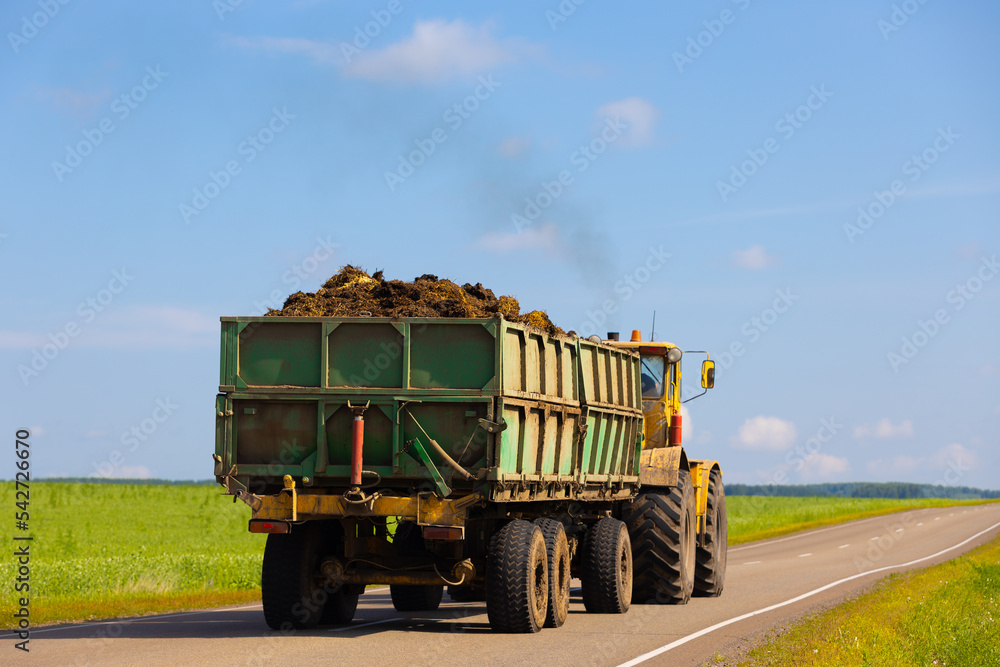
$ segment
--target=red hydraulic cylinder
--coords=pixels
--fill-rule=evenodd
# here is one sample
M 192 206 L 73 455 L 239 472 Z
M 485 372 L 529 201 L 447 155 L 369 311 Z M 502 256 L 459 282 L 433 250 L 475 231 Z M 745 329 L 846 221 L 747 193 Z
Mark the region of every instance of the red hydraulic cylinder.
M 668 432 L 668 442 L 669 446 L 680 446 L 682 443 L 682 416 L 679 412 L 671 416 L 671 420 Z
M 355 412 L 353 427 L 352 456 L 351 465 L 351 485 L 356 487 L 361 485 L 363 461 L 364 421 L 363 412 Z

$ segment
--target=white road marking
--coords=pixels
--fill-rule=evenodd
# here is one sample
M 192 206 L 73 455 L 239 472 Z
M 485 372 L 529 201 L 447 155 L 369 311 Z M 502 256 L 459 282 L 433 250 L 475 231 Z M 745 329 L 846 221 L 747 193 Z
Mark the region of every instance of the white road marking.
M 762 561 L 757 560 L 759 561 L 754 561 L 742 563 L 745 565 L 749 565 L 758 564 L 762 562 Z
M 812 555 L 811 551 L 810 553 L 801 554 L 797 557 L 801 558 L 808 557 Z
M 875 540 L 879 539 L 879 536 L 875 536 L 875 537 L 870 538 L 870 541 L 875 541 Z
M 329 629 L 328 632 L 340 632 L 357 629 L 380 624 L 390 622 L 403 620 L 401 616 L 396 618 L 389 618 L 356 625 L 349 625 L 337 628 Z
M 839 585 L 859 578 L 885 571 L 912 566 L 935 558 L 960 547 L 993 530 L 1000 526 L 999 521 L 988 528 L 952 546 L 933 554 L 903 564 L 887 566 L 847 577 L 830 583 L 821 587 L 782 602 L 726 620 L 686 636 L 671 643 L 637 657 L 618 666 L 620 667 L 633 667 L 673 649 L 719 629 L 741 621 L 800 601 Z
M 921 522 L 915 525 L 919 526 L 918 527 L 923 525 L 923 522 Z
M 845 544 L 840 546 L 837 548 L 840 549 L 846 548 L 850 546 L 850 544 Z

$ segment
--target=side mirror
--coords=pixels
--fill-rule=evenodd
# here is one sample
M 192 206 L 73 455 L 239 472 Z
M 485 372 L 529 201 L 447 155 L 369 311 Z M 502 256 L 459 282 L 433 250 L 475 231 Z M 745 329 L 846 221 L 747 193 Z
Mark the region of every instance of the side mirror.
M 702 363 L 702 380 L 701 385 L 706 390 L 714 387 L 715 371 L 715 361 L 707 360 Z

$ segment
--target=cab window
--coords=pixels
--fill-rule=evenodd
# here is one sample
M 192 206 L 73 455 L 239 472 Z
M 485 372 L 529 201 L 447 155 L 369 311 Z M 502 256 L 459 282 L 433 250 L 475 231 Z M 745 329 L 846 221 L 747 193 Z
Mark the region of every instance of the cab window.
M 641 385 L 643 398 L 661 398 L 664 393 L 664 381 L 665 357 L 653 355 L 645 356 L 641 356 Z

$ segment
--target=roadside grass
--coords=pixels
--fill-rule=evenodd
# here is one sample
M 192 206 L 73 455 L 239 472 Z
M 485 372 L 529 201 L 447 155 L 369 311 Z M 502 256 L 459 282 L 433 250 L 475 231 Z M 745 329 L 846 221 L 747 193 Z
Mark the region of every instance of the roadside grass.
M 195 486 L 93 484 L 50 482 L 37 482 L 30 485 L 30 542 L 21 542 L 30 545 L 30 605 L 32 626 L 63 620 L 92 620 L 184 609 L 226 605 L 259 600 L 260 573 L 265 537 L 247 532 L 248 507 L 221 495 L 221 487 Z M 13 628 L 12 617 L 21 594 L 14 590 L 17 566 L 12 555 L 0 559 L 0 627 Z M 13 506 L 15 484 L 7 482 L 0 485 L 9 505 Z
M 822 667 L 849 665 L 924 665 L 959 666 L 1000 665 L 1000 537 L 953 560 L 920 570 L 891 576 L 856 598 L 822 613 L 809 617 L 769 643 L 753 648 L 739 667 L 763 667 L 791 665 Z
M 137 485 L 37 482 L 30 486 L 31 579 L 30 604 L 32 626 L 63 621 L 95 620 L 242 603 L 260 599 L 260 572 L 266 536 L 248 533 L 249 508 L 223 495 L 220 487 L 189 485 Z M 911 508 L 960 504 L 954 501 L 728 496 L 731 545 L 829 524 Z M 0 559 L 0 628 L 14 628 L 12 620 L 20 594 L 14 590 L 17 566 L 12 555 Z M 2 482 L 0 488 L 10 507 L 14 500 L 14 483 Z
M 914 509 L 981 504 L 1000 501 L 994 500 L 906 499 L 883 499 L 820 497 L 727 496 L 729 542 L 730 546 L 875 516 Z

